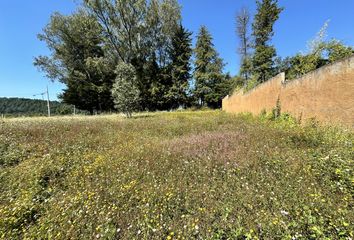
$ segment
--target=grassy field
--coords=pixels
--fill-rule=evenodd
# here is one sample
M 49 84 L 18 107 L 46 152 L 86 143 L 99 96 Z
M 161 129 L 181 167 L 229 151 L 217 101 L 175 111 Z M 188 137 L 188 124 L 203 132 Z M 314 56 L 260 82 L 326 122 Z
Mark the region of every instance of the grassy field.
M 229 115 L 219 111 L 164 113 L 140 115 L 130 120 L 116 115 L 91 117 L 33 118 L 0 121 L 0 239 L 260 239 L 353 239 L 354 213 L 354 162 L 353 131 L 333 127 L 321 127 L 314 123 L 299 127 L 293 120 L 284 118 L 274 121 L 259 117 Z

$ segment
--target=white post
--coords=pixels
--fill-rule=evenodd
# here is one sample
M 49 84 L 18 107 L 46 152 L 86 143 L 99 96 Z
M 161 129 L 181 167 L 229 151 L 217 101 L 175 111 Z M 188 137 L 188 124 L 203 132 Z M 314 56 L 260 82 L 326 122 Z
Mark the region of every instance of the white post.
M 48 113 L 48 117 L 52 116 L 51 115 L 50 107 L 49 96 L 48 85 L 47 87 L 47 92 L 46 90 L 47 96 L 47 101 Z

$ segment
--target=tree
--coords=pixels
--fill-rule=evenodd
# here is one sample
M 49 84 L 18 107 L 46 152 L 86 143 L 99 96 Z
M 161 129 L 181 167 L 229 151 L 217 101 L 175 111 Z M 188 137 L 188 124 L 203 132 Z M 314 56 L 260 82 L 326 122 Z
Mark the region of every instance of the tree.
M 212 37 L 211 35 L 205 26 L 202 26 L 197 37 L 197 41 L 195 50 L 194 50 L 196 59 L 195 62 L 195 69 L 194 73 L 195 85 L 195 89 L 194 93 L 199 100 L 202 106 L 206 105 L 210 107 L 219 107 L 221 102 L 221 96 L 219 90 L 220 90 L 217 86 L 224 80 L 224 76 L 222 72 L 224 65 L 223 60 L 221 59 L 216 51 L 212 42 Z
M 138 82 L 143 86 L 140 86 L 141 91 L 145 91 L 141 93 L 142 99 L 142 106 L 146 109 L 151 111 L 162 110 L 168 109 L 166 102 L 167 101 L 166 97 L 168 88 L 172 85 L 166 76 L 166 67 L 160 67 L 157 61 L 156 55 L 154 53 L 147 61 L 145 65 L 144 63 L 143 76 L 139 79 L 143 80 Z
M 70 16 L 64 16 L 58 13 L 52 15 L 50 23 L 44 28 L 43 33 L 38 36 L 40 40 L 46 43 L 51 52 L 51 56 L 40 56 L 36 58 L 34 63 L 40 70 L 44 71 L 51 80 L 57 80 L 65 84 L 66 88 L 60 97 L 66 103 L 74 105 L 83 110 L 88 110 L 92 114 L 94 110 L 99 111 L 109 110 L 113 108 L 113 104 L 110 93 L 114 76 L 111 70 L 112 68 L 110 63 L 105 57 L 103 46 L 104 41 L 101 27 L 95 19 L 84 11 L 81 10 Z
M 114 101 L 115 107 L 119 112 L 123 112 L 129 119 L 132 115 L 132 112 L 139 109 L 140 94 L 139 90 L 137 86 L 137 80 L 135 71 L 134 67 L 130 64 L 122 63 L 118 64 L 115 71 L 116 75 L 116 79 L 112 89 L 112 94 Z
M 243 8 L 236 16 L 236 33 L 239 38 L 240 42 L 240 46 L 238 50 L 238 51 L 240 55 L 241 62 L 240 71 L 240 75 L 243 76 L 244 80 L 244 85 L 246 85 L 247 81 L 249 78 L 251 74 L 251 70 L 252 65 L 251 61 L 250 50 L 251 45 L 249 35 L 248 33 L 250 21 L 250 15 L 247 9 Z
M 212 91 L 208 94 L 206 96 L 206 101 L 208 106 L 212 108 L 221 108 L 222 106 L 222 99 L 226 96 L 230 94 L 237 83 L 234 81 L 237 79 L 232 79 L 229 73 L 225 74 L 222 74 L 218 76 L 217 80 L 212 83 L 212 88 L 211 86 Z
M 353 55 L 354 51 L 352 47 L 344 45 L 343 43 L 335 39 L 328 41 L 326 40 L 327 34 L 328 22 L 327 20 L 320 30 L 313 39 L 309 41 L 307 53 L 299 53 L 292 57 L 288 57 L 283 60 L 278 60 L 277 66 L 278 72 L 286 72 L 286 79 L 292 79 L 300 77 L 305 74 L 323 66 L 329 63 L 332 63 L 336 61 Z
M 192 55 L 191 38 L 192 33 L 187 30 L 181 25 L 176 31 L 172 40 L 171 48 L 169 50 L 169 58 L 171 59 L 171 63 L 169 67 L 170 71 L 169 72 L 172 84 L 167 93 L 167 100 L 170 104 L 172 108 L 177 108 L 187 104 L 187 95 L 189 87 L 189 80 L 191 79 L 190 70 L 191 72 L 190 60 Z
M 352 56 L 354 53 L 354 48 L 349 46 L 347 46 L 340 41 L 335 39 L 332 39 L 332 40 L 325 44 L 324 50 L 324 54 L 327 58 L 330 64 L 338 60 L 343 59 L 347 57 Z
M 107 50 L 108 54 L 117 65 L 121 61 L 131 64 L 135 67 L 139 89 L 144 100 L 141 104 L 143 109 L 150 110 L 163 109 L 166 105 L 160 102 L 163 100 L 160 96 L 166 94 L 167 84 L 170 84 L 163 75 L 170 62 L 168 50 L 171 46 L 173 35 L 178 26 L 181 19 L 180 7 L 177 0 L 153 0 L 149 1 L 145 0 L 84 0 L 85 6 L 96 18 L 102 27 L 106 38 Z
M 319 55 L 315 54 L 310 54 L 306 55 L 300 54 L 296 54 L 294 57 L 290 58 L 290 68 L 285 71 L 287 79 L 291 79 L 298 78 L 305 74 L 318 68 L 324 65 L 324 61 Z
M 180 6 L 176 0 L 84 0 L 83 5 L 77 13 L 67 16 L 57 14 L 53 15 L 51 21 L 40 36 L 40 39 L 46 42 L 52 53 L 50 57 L 42 56 L 36 58 L 35 63 L 40 69 L 46 72 L 49 78 L 63 82 L 67 87 L 60 97 L 66 102 L 91 112 L 109 110 L 113 108 L 113 102 L 111 94 L 112 85 L 115 78 L 114 68 L 121 62 L 134 65 L 137 81 L 142 100 L 140 103 L 143 110 L 163 110 L 169 108 L 169 89 L 173 86 L 169 68 L 172 61 L 169 51 L 172 47 L 172 40 L 181 20 Z
M 278 72 L 286 72 L 286 79 L 291 79 L 298 78 L 305 74 L 315 70 L 325 65 L 350 56 L 354 54 L 354 49 L 350 47 L 345 45 L 337 40 L 330 40 L 332 41 L 322 43 L 319 51 L 312 53 L 305 54 L 299 53 L 292 57 L 288 57 L 280 62 L 278 68 L 279 68 Z
M 318 60 L 317 68 L 322 66 L 328 63 L 331 63 L 344 58 L 351 56 L 353 53 L 353 48 L 349 46 L 344 45 L 341 41 L 335 39 L 327 40 L 327 30 L 329 26 L 329 20 L 327 20 L 313 39 L 309 41 L 308 48 L 308 54 L 304 55 L 307 57 L 317 58 Z
M 329 24 L 329 20 L 327 20 L 316 35 L 313 39 L 309 41 L 307 45 L 308 49 L 308 54 L 317 55 L 321 55 L 324 48 L 327 36 L 327 31 Z
M 276 51 L 274 46 L 270 45 L 269 42 L 274 34 L 273 27 L 274 23 L 277 21 L 282 10 L 282 8 L 278 7 L 278 0 L 257 0 L 257 12 L 252 26 L 253 28 L 253 36 L 255 40 L 255 51 L 254 55 L 252 59 L 253 69 L 253 73 L 259 77 L 258 81 L 263 82 L 274 76 L 275 72 L 274 67 L 274 59 L 276 55 Z

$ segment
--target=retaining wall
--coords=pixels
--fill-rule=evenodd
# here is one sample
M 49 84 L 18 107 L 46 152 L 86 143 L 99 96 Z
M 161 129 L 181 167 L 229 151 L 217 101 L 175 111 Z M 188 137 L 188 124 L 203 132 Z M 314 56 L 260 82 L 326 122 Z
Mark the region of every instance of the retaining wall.
M 260 114 L 262 110 L 271 111 L 276 105 L 277 99 L 280 98 L 281 108 L 281 112 L 287 112 L 296 117 L 301 117 L 302 119 L 315 118 L 320 121 L 332 123 L 342 123 L 348 125 L 354 126 L 354 56 L 331 64 L 318 69 L 305 75 L 300 78 L 285 82 L 285 73 L 282 73 L 246 93 L 240 91 L 224 98 L 222 104 L 223 111 L 237 113 L 246 112 L 250 112 L 254 114 Z

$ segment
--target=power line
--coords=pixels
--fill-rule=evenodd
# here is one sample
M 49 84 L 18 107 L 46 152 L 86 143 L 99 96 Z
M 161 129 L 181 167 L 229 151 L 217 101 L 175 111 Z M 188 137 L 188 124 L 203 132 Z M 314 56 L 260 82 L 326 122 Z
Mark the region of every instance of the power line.
M 42 100 L 44 100 L 44 96 L 46 93 L 45 91 L 44 93 L 34 94 L 33 97 L 35 97 L 41 95 L 42 96 Z
M 48 87 L 47 85 L 46 91 L 38 94 L 34 94 L 33 97 L 35 97 L 41 95 L 42 97 L 43 102 L 44 100 L 44 96 L 46 93 L 47 97 L 47 105 L 48 117 L 52 116 L 51 115 L 50 103 L 49 96 L 49 92 Z

